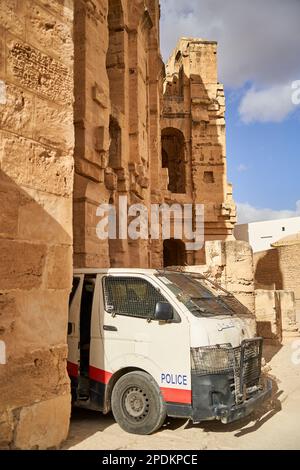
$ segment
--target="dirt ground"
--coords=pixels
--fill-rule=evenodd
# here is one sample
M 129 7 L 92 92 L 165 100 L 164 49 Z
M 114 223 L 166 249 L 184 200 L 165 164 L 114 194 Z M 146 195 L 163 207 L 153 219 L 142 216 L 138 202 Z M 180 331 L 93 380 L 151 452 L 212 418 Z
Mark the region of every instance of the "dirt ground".
M 274 392 L 272 400 L 249 417 L 241 421 L 227 425 L 217 422 L 204 422 L 198 425 L 194 425 L 183 419 L 170 419 L 159 432 L 150 436 L 138 436 L 125 433 L 114 421 L 113 416 L 103 416 L 96 412 L 77 409 L 73 411 L 69 437 L 63 447 L 64 449 L 127 450 L 135 450 L 139 449 L 152 450 L 226 449 L 300 449 L 300 337 L 286 338 L 282 346 L 265 346 L 264 356 L 271 367 L 270 374 L 274 381 Z M 293 354 L 298 361 L 292 361 Z

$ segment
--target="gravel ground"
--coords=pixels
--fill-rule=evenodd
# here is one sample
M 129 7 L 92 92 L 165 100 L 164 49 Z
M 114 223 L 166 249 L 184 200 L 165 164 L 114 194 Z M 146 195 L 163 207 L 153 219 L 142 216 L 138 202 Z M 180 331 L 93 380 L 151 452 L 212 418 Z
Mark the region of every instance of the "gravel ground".
M 139 449 L 152 450 L 225 449 L 300 449 L 300 338 L 286 338 L 282 347 L 270 346 L 265 346 L 264 355 L 268 364 L 269 374 L 274 380 L 274 392 L 272 400 L 265 404 L 250 417 L 235 423 L 224 425 L 219 422 L 204 422 L 198 425 L 194 425 L 184 419 L 170 419 L 159 432 L 150 436 L 138 436 L 125 433 L 115 422 L 111 415 L 104 416 L 96 412 L 77 409 L 73 411 L 69 436 L 63 447 L 65 449 L 78 449 L 114 450 Z M 292 355 L 295 351 L 295 341 L 299 341 L 298 348 L 299 365 L 293 364 Z

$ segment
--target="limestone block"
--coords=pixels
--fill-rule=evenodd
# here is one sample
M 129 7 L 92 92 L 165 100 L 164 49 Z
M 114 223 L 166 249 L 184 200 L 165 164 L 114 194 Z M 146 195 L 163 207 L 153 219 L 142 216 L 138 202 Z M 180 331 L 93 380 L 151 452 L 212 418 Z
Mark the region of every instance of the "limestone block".
M 19 207 L 18 220 L 18 234 L 21 239 L 36 241 L 40 241 L 45 243 L 70 245 L 72 242 L 72 198 L 63 198 L 52 194 L 48 194 L 32 189 L 26 188 L 26 192 L 22 196 L 22 201 Z
M 103 86 L 99 84 L 95 83 L 95 84 L 92 88 L 92 92 L 93 100 L 98 103 L 101 107 L 105 109 L 109 107 L 108 92 L 107 90 L 104 90 Z
M 3 80 L 5 77 L 5 50 L 6 46 L 5 41 L 5 29 L 1 27 L 1 20 L 0 23 L 0 71 L 2 83 L 1 89 L 2 87 L 2 91 L 3 93 L 3 88 L 5 85 L 3 81 Z M 0 99 L 0 103 L 3 102 L 3 97 L 1 101 Z
M 67 436 L 69 427 L 70 411 L 70 395 L 63 395 L 58 397 L 28 406 L 21 409 L 19 420 L 16 427 L 15 443 L 15 447 L 19 449 L 44 449 L 58 447 Z
M 31 0 L 27 2 L 27 41 L 31 44 L 51 55 L 57 57 L 57 59 L 71 66 L 73 58 L 72 26 L 64 21 L 60 21 L 48 11 L 42 8 L 37 4 L 32 4 Z M 49 2 L 53 4 L 57 2 Z
M 12 185 L 0 183 L 0 206 L 1 210 L 0 215 L 0 237 L 8 237 L 17 236 L 18 228 L 18 221 L 19 199 L 19 193 Z
M 73 127 L 70 125 L 73 121 L 73 111 L 72 107 L 61 106 L 53 105 L 47 101 L 40 99 L 36 97 L 35 103 L 34 120 L 35 124 L 34 133 L 35 140 L 37 140 L 44 144 L 57 147 L 67 153 L 71 153 L 74 146 L 74 134 Z
M 0 128 L 8 130 L 27 136 L 32 137 L 33 133 L 34 119 L 33 121 L 34 109 L 34 96 L 20 88 L 8 83 L 6 86 L 6 105 L 0 105 Z
M 53 1 L 47 0 L 39 0 L 39 3 L 43 5 L 46 9 L 62 17 L 64 21 L 67 21 L 71 23 L 73 20 L 73 16 L 74 0 Z
M 32 351 L 42 349 L 46 347 L 51 347 L 57 344 L 64 344 L 66 340 L 67 324 L 67 317 L 65 313 L 68 307 L 69 293 L 71 286 L 71 271 L 69 276 L 66 276 L 69 283 L 66 289 L 60 289 L 59 292 L 52 290 L 44 290 L 21 292 L 15 292 L 15 300 L 9 297 L 3 300 L 2 304 L 6 305 L 6 323 L 3 323 L 5 330 L 3 334 L 3 338 L 6 342 L 7 348 L 7 355 L 8 361 Z
M 100 126 L 96 128 L 95 129 L 95 149 L 99 152 L 108 152 L 110 144 L 109 132 L 108 131 L 104 126 Z M 108 165 L 103 165 L 103 163 L 108 163 L 105 161 L 102 163 L 101 161 L 99 162 L 102 168 L 104 168 Z
M 4 290 L 21 288 L 25 290 L 40 286 L 42 281 L 42 276 L 45 262 L 46 250 L 45 245 L 36 244 L 24 242 L 19 242 L 11 240 L 0 240 L 0 290 Z
M 70 289 L 72 282 L 72 247 L 68 246 L 61 246 L 57 245 L 49 247 L 47 262 L 46 269 L 47 267 L 47 287 L 50 289 Z
M 12 81 L 16 82 L 22 86 L 53 101 L 64 105 L 72 104 L 73 100 L 73 90 L 72 71 L 62 63 L 51 57 L 43 53 L 29 45 L 14 39 L 7 40 L 7 75 Z
M 114 172 L 110 171 L 107 170 L 105 173 L 105 185 L 108 190 L 113 190 L 117 189 L 117 176 Z
M 255 313 L 257 324 L 257 329 L 258 335 L 270 340 L 276 340 L 281 341 L 282 337 L 282 320 L 280 302 L 278 293 L 275 291 L 270 291 L 258 289 L 255 292 Z
M 61 156 L 61 152 L 41 145 L 25 139 L 21 137 L 5 133 L 1 133 L 0 148 L 2 145 L 2 158 L 1 167 L 2 171 L 18 185 L 27 185 L 33 188 L 47 192 L 64 196 L 68 196 L 72 193 L 73 173 L 73 162 L 69 156 Z M 18 160 L 18 165 L 15 164 Z
M 26 353 L 23 343 L 19 345 L 15 344 L 16 351 L 9 357 L 6 365 L 2 366 L 0 370 L 1 386 L 1 409 L 10 408 L 18 408 L 47 399 L 70 393 L 70 383 L 66 369 L 67 346 L 61 345 L 56 347 L 46 348 L 43 344 L 42 349 L 31 350 L 28 344 Z M 40 329 L 41 340 L 43 334 L 42 329 Z M 19 335 L 18 340 L 22 339 Z
M 295 328 L 296 324 L 296 307 L 295 292 L 281 290 L 276 292 L 278 292 L 280 304 L 282 321 L 282 330 L 287 331 L 292 328 Z
M 25 6 L 23 1 L 21 2 L 17 0 L 1 0 L 0 5 L 0 22 L 1 26 L 16 35 L 20 37 L 24 36 L 25 32 L 25 23 L 24 8 Z
M 5 410 L 5 411 L 0 412 L 0 449 L 8 449 L 11 442 L 13 438 L 13 418 L 12 414 L 9 410 Z

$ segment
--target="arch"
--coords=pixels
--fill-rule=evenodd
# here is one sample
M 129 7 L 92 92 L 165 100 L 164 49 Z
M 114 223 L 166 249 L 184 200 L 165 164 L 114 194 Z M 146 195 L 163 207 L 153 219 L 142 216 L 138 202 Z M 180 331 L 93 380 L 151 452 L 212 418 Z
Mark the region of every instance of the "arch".
M 183 133 L 178 129 L 169 127 L 162 130 L 161 138 L 162 150 L 162 168 L 168 168 L 169 178 L 169 184 L 168 189 L 173 193 L 186 193 L 186 179 L 185 156 L 185 141 Z
M 181 240 L 175 239 L 170 239 L 164 240 L 163 247 L 163 261 L 164 267 L 173 266 L 182 266 L 186 265 L 187 260 L 186 255 L 185 243 Z

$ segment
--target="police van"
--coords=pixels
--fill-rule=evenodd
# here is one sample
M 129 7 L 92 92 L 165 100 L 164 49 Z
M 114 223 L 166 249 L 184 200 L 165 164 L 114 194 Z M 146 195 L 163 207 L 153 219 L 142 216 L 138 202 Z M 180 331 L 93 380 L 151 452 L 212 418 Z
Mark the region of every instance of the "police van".
M 218 419 L 226 424 L 248 415 L 271 394 L 271 381 L 261 377 L 262 338 L 255 337 L 255 320 L 252 313 L 248 310 L 232 295 L 202 275 L 168 270 L 120 269 L 82 269 L 74 271 L 73 287 L 70 295 L 68 333 L 68 370 L 71 381 L 73 405 L 108 413 L 112 411 L 115 419 L 125 431 L 137 434 L 151 434 L 161 427 L 167 416 L 191 419 L 194 423 L 206 420 Z

